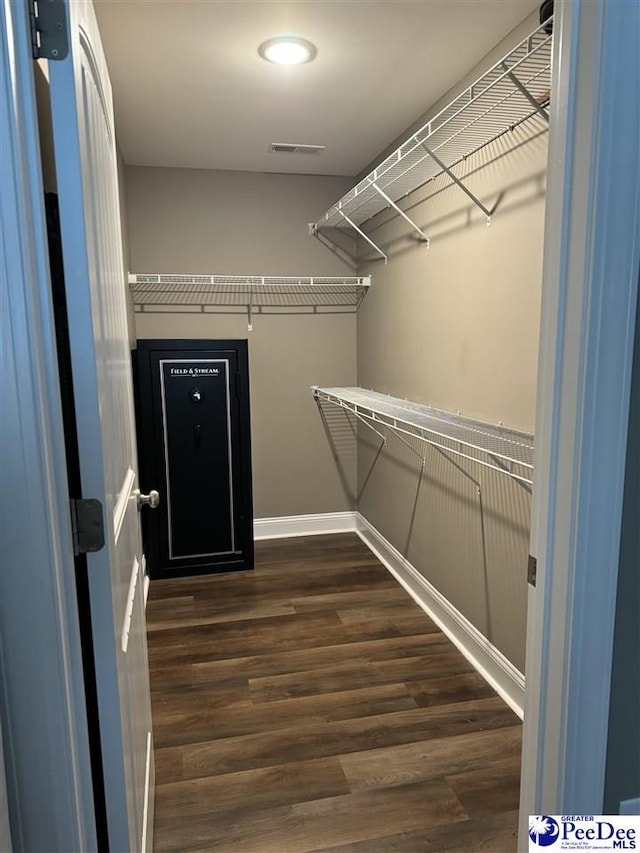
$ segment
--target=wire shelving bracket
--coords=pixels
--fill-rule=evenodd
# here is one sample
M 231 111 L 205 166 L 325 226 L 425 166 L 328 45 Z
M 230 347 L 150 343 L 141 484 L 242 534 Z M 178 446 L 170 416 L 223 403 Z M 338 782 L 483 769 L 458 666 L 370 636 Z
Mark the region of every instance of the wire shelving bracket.
M 397 434 L 421 441 L 442 451 L 491 469 L 528 485 L 532 485 L 534 440 L 532 435 L 503 426 L 470 419 L 457 414 L 356 387 L 341 387 L 323 388 L 313 385 L 312 393 L 317 403 L 325 403 L 337 406 L 352 414 L 361 422 L 389 429 Z M 372 426 L 384 440 L 384 435 Z
M 136 313 L 162 312 L 205 313 L 246 313 L 249 330 L 252 331 L 254 315 L 264 313 L 290 313 L 300 309 L 315 313 L 351 313 L 357 311 L 371 283 L 371 276 L 336 276 L 330 277 L 282 276 L 199 275 L 179 274 L 129 274 L 129 283 Z
M 398 203 L 441 175 L 446 174 L 472 201 L 485 215 L 489 225 L 495 209 L 484 204 L 454 172 L 454 168 L 496 140 L 509 134 L 526 121 L 539 122 L 542 128 L 548 127 L 549 117 L 547 108 L 550 100 L 552 39 L 552 18 L 546 21 L 408 139 L 328 210 L 318 221 L 309 224 L 310 234 L 338 245 L 331 237 L 331 229 L 351 229 L 366 240 L 387 263 L 387 254 L 361 227 L 385 209 L 390 209 L 405 219 L 428 248 L 430 241 L 424 230 L 405 213 Z

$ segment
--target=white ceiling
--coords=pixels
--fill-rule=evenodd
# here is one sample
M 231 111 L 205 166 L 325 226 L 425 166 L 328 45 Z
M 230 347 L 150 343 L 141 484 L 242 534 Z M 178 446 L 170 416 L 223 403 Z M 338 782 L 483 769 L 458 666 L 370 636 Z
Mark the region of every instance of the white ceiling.
M 113 84 L 118 139 L 126 164 L 316 174 L 356 175 L 533 10 L 540 5 L 536 0 L 305 0 L 94 0 Z M 318 55 L 314 62 L 296 67 L 277 66 L 260 59 L 256 48 L 267 38 L 284 33 L 303 36 L 317 45 Z M 291 155 L 268 152 L 271 141 L 326 145 L 322 155 Z

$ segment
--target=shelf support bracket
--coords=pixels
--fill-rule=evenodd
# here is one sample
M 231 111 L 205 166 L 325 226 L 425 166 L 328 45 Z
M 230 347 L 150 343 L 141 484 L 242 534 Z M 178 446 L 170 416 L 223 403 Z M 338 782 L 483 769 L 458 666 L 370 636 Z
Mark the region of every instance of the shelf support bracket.
M 411 443 L 401 436 L 395 427 L 391 427 L 392 431 L 396 439 L 397 439 L 419 458 L 421 462 L 422 471 L 424 470 L 426 465 L 426 455 L 421 454 Z M 415 436 L 418 440 L 422 440 L 419 436 Z
M 373 180 L 369 183 L 394 210 L 419 234 L 426 243 L 427 248 L 430 248 L 430 240 L 421 228 L 396 204 Z
M 384 258 L 385 265 L 387 264 L 388 258 L 386 254 L 363 232 L 347 215 L 342 212 L 342 210 L 338 209 L 338 212 L 347 223 L 363 237 L 375 250 L 380 255 Z
M 509 78 L 514 85 L 523 96 L 545 120 L 549 123 L 549 115 L 544 108 L 521 82 L 504 61 L 501 65 L 505 70 Z
M 348 414 L 353 415 L 357 421 L 361 423 L 370 430 L 374 432 L 382 441 L 382 445 L 386 445 L 387 441 L 387 437 L 373 426 L 360 414 L 356 408 L 352 408 L 341 402 L 337 403 L 331 399 L 320 396 L 314 389 L 313 393 L 316 404 L 321 408 L 321 403 L 323 402 L 336 405 Z
M 309 234 L 315 238 L 326 248 L 334 254 L 342 261 L 347 263 L 355 272 L 357 269 L 357 259 L 349 253 L 347 249 L 341 246 L 327 235 L 323 234 L 316 223 L 309 223 Z
M 349 408 L 345 407 L 345 411 L 347 411 L 354 415 L 355 418 L 366 427 L 372 431 L 382 440 L 382 444 L 386 445 L 387 441 L 387 437 L 382 433 L 374 427 L 356 410 Z
M 395 420 L 390 423 L 377 417 L 374 411 L 369 415 L 362 416 L 370 419 L 374 422 L 386 427 L 394 437 L 398 440 L 420 459 L 422 470 L 424 470 L 426 465 L 426 455 L 424 455 L 401 435 L 402 430 L 399 429 Z M 423 439 L 418 435 L 413 436 L 414 437 L 419 440 Z
M 489 224 L 492 216 L 492 211 L 487 208 L 465 185 L 441 159 L 423 142 L 422 146 L 427 153 L 438 165 L 454 182 L 484 213 Z
M 253 331 L 252 317 L 253 307 L 253 303 L 254 293 L 252 288 L 249 293 L 249 300 L 247 308 L 247 314 L 248 330 L 249 332 Z M 264 278 L 263 283 L 264 285 Z
M 532 493 L 532 480 L 518 474 L 514 470 L 514 462 L 512 461 L 507 462 L 499 457 L 497 457 L 493 454 L 488 454 L 497 469 L 503 472 L 522 487 L 530 494 Z

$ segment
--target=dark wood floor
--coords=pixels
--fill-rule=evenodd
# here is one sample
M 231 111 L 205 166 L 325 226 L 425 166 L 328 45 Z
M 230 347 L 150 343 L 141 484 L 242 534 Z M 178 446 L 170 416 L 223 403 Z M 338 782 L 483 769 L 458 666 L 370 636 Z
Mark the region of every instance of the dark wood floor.
M 225 853 L 423 853 L 483 851 L 490 853 L 514 853 L 516 840 L 521 731 L 519 721 L 354 534 L 258 542 L 256 571 L 153 582 L 147 608 L 156 764 L 155 852 L 218 851 Z

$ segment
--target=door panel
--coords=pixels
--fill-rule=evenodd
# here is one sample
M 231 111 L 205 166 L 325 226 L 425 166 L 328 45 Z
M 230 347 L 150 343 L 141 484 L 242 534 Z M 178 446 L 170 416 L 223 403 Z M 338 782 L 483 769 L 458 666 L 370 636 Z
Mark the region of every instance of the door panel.
M 152 792 L 151 720 L 144 613 L 141 539 L 136 490 L 138 485 L 132 389 L 127 326 L 111 90 L 92 4 L 75 0 L 66 4 L 70 30 L 70 52 L 65 60 L 50 63 L 50 81 L 63 254 L 82 496 L 101 500 L 104 508 L 105 548 L 87 555 L 91 617 L 108 831 L 111 850 L 142 850 L 144 841 L 151 850 L 151 828 L 144 825 Z M 129 624 L 127 643 L 122 640 Z
M 145 544 L 151 576 L 158 577 L 218 570 L 253 568 L 253 527 L 251 477 L 247 341 L 138 341 L 137 351 L 139 443 L 143 485 L 156 488 L 160 493 L 160 508 L 144 520 Z

